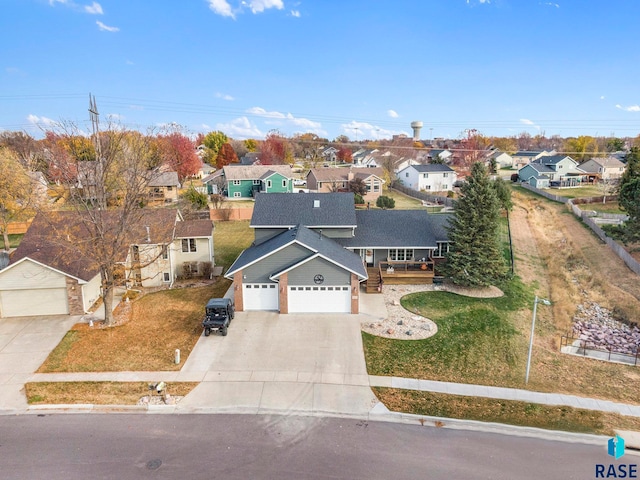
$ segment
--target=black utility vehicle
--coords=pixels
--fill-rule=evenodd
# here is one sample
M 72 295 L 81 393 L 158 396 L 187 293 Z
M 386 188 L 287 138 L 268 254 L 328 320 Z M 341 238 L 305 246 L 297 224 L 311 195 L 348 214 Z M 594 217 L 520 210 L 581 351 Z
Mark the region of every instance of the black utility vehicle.
M 201 325 L 204 327 L 204 335 L 209 336 L 212 330 L 218 330 L 222 336 L 226 336 L 228 327 L 231 321 L 234 317 L 234 307 L 230 299 L 226 298 L 214 298 L 209 300 L 205 308 L 205 316 Z

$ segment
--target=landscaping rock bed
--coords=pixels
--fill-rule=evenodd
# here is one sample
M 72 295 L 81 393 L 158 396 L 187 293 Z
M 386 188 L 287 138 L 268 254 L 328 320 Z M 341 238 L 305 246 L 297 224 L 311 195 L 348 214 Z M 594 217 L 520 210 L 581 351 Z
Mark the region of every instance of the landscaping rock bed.
M 143 396 L 137 403 L 137 405 L 174 405 L 180 402 L 185 396 L 175 396 L 167 394 L 165 399 L 162 395 Z
M 594 302 L 578 305 L 576 314 L 573 320 L 573 336 L 584 342 L 584 347 L 599 350 L 604 350 L 622 354 L 635 355 L 640 347 L 640 328 L 636 325 L 630 326 L 615 319 L 609 310 Z

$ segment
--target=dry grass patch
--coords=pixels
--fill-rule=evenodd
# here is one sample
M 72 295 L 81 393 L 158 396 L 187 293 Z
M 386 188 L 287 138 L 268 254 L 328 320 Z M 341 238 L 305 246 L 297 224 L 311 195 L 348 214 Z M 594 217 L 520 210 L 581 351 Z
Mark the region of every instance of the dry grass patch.
M 612 435 L 615 430 L 640 430 L 640 418 L 630 417 L 614 414 L 562 406 L 544 405 L 518 401 L 503 400 L 479 397 L 471 397 L 416 391 L 382 388 L 373 388 L 375 394 L 390 410 L 421 415 L 491 422 L 573 432 Z
M 141 397 L 149 394 L 148 383 L 142 382 L 39 382 L 37 383 L 27 383 L 25 387 L 27 400 L 30 405 L 47 404 L 88 404 L 111 405 L 135 405 Z M 199 384 L 192 382 L 169 383 L 167 392 L 173 396 L 185 396 Z
M 76 324 L 67 334 L 39 369 L 38 373 L 67 372 L 139 371 L 179 370 L 195 345 L 202 332 L 201 320 L 207 299 L 214 297 L 222 297 L 230 285 L 228 280 L 220 279 L 210 286 L 166 290 L 148 294 L 131 302 L 130 319 L 125 324 L 109 328 L 90 327 L 86 324 Z M 174 353 L 176 349 L 181 349 L 181 365 L 174 364 Z

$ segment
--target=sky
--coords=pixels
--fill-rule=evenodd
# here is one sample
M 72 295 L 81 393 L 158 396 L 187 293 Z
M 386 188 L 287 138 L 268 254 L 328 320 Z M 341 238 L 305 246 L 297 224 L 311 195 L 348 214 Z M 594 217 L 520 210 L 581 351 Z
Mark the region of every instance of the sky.
M 399 133 L 411 134 L 410 122 L 423 121 L 422 138 L 460 138 L 468 128 L 489 136 L 513 136 L 521 133 L 569 136 L 586 135 L 634 137 L 640 134 L 640 2 L 631 0 L 351 0 L 0 0 L 0 130 L 23 130 L 37 137 L 57 122 L 70 122 L 89 132 L 89 94 L 95 96 L 102 124 L 110 121 L 144 131 L 176 124 L 192 134 L 220 130 L 235 139 L 262 138 L 274 129 L 287 136 L 308 132 L 330 139 L 346 134 L 351 140 L 386 138 Z

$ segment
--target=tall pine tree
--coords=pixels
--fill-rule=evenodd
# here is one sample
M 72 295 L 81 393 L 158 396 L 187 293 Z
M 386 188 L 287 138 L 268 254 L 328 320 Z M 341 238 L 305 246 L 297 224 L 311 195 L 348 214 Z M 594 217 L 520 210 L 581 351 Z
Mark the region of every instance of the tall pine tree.
M 485 166 L 476 162 L 472 167 L 470 176 L 467 181 L 461 188 L 461 197 L 456 204 L 455 212 L 448 229 L 451 247 L 445 266 L 445 274 L 456 284 L 464 286 L 473 286 L 482 287 L 494 284 L 505 276 L 507 269 L 506 263 L 501 253 L 499 238 L 499 223 L 500 203 L 496 191 L 489 178 Z

